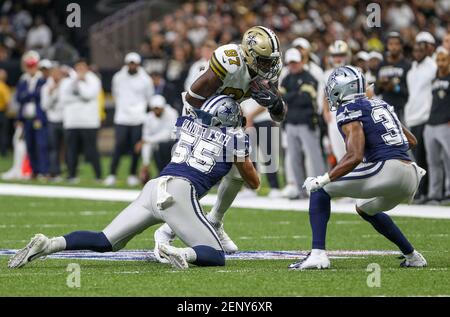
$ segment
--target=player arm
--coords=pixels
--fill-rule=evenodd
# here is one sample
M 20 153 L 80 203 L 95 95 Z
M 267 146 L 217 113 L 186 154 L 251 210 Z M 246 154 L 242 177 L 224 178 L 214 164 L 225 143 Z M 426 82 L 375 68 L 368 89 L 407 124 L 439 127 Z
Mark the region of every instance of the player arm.
M 342 130 L 346 137 L 346 153 L 336 166 L 328 173 L 330 181 L 334 181 L 339 178 L 344 176 L 356 168 L 362 161 L 364 157 L 365 139 L 364 132 L 360 122 L 358 121 L 352 121 L 352 122 L 342 125 Z
M 190 105 L 196 108 L 200 108 L 206 99 L 215 93 L 222 85 L 222 81 L 220 77 L 209 67 L 206 72 L 201 75 L 191 86 L 186 95 L 186 102 Z
M 243 179 L 250 188 L 255 190 L 259 188 L 260 184 L 260 180 L 256 170 L 253 164 L 248 156 L 247 156 L 243 162 L 240 158 L 239 161 L 236 157 L 234 163 Z
M 414 134 L 402 124 L 403 133 L 404 133 L 406 137 L 409 144 L 409 149 L 412 149 L 416 147 L 418 142 L 417 141 L 416 137 L 413 135 Z

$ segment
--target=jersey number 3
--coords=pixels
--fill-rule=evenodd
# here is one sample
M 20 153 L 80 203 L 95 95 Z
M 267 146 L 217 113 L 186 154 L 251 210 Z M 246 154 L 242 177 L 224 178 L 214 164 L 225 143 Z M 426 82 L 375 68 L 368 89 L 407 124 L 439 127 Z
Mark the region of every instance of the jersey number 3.
M 376 107 L 372 109 L 372 118 L 375 123 L 382 123 L 388 133 L 383 134 L 382 137 L 384 141 L 387 145 L 400 145 L 408 143 L 406 137 L 401 129 L 401 125 L 396 115 L 387 109 L 383 107 Z
M 181 133 L 179 141 L 172 157 L 172 162 L 180 164 L 184 163 L 204 173 L 210 173 L 216 163 L 215 156 L 219 155 L 222 148 L 215 144 L 186 133 Z

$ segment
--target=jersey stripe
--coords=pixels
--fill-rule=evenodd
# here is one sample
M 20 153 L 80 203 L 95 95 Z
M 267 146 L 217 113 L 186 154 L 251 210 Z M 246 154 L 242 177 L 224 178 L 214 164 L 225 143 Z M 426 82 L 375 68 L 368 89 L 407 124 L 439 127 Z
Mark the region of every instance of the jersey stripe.
M 269 31 L 269 30 L 262 26 L 256 26 L 265 32 L 268 36 L 271 42 L 273 50 L 276 52 L 280 51 L 279 50 L 279 47 L 277 38 L 272 34 L 270 33 L 273 33 Z
M 216 57 L 215 53 L 214 52 L 210 60 L 210 65 L 212 70 L 223 80 L 225 77 L 227 73 L 226 69 L 219 63 Z

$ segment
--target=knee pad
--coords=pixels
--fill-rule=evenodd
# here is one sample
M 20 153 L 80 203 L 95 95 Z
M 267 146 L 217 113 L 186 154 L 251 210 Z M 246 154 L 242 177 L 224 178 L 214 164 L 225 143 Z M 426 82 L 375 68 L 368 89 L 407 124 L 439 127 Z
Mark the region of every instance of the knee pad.
M 194 251 L 196 252 L 197 258 L 194 264 L 200 266 L 224 266 L 225 264 L 225 255 L 224 251 L 220 250 L 217 250 L 209 246 L 208 246 L 200 245 L 202 246 L 197 246 L 193 247 Z

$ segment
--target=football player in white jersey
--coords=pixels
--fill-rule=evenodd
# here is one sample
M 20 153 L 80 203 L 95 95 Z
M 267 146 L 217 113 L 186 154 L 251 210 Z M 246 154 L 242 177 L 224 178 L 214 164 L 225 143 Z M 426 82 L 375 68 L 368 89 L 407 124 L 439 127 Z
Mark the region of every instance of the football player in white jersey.
M 327 124 L 328 128 L 328 137 L 329 137 L 333 153 L 337 161 L 341 160 L 345 153 L 345 144 L 343 140 L 340 136 L 339 132 L 337 128 L 336 119 L 335 113 L 330 112 L 328 102 L 326 99 L 325 95 L 323 95 L 323 115 L 324 119 Z M 330 56 L 330 63 L 332 67 L 324 72 L 324 80 L 323 87 L 325 87 L 327 81 L 332 72 L 337 68 L 345 65 L 350 63 L 351 55 L 348 45 L 342 40 L 337 40 L 328 48 L 328 52 Z M 319 91 L 323 92 L 324 88 Z
M 199 74 L 199 76 L 182 96 L 185 110 L 201 107 L 205 100 L 215 95 L 229 95 L 239 102 L 251 97 L 262 106 L 267 108 L 273 120 L 279 122 L 284 119 L 286 112 L 286 107 L 278 90 L 278 80 L 282 67 L 282 63 L 279 39 L 273 31 L 263 26 L 254 26 L 247 30 L 243 36 L 241 44 L 229 44 L 218 47 L 214 52 L 209 62 L 209 67 Z M 223 217 L 243 185 L 243 181 L 234 167 L 222 180 L 219 187 L 217 200 L 207 218 L 216 230 L 220 239 L 225 252 L 230 253 L 236 252 L 238 248 L 225 232 L 222 223 Z M 155 252 L 160 244 L 169 244 L 176 237 L 168 225 L 164 225 L 155 232 Z

